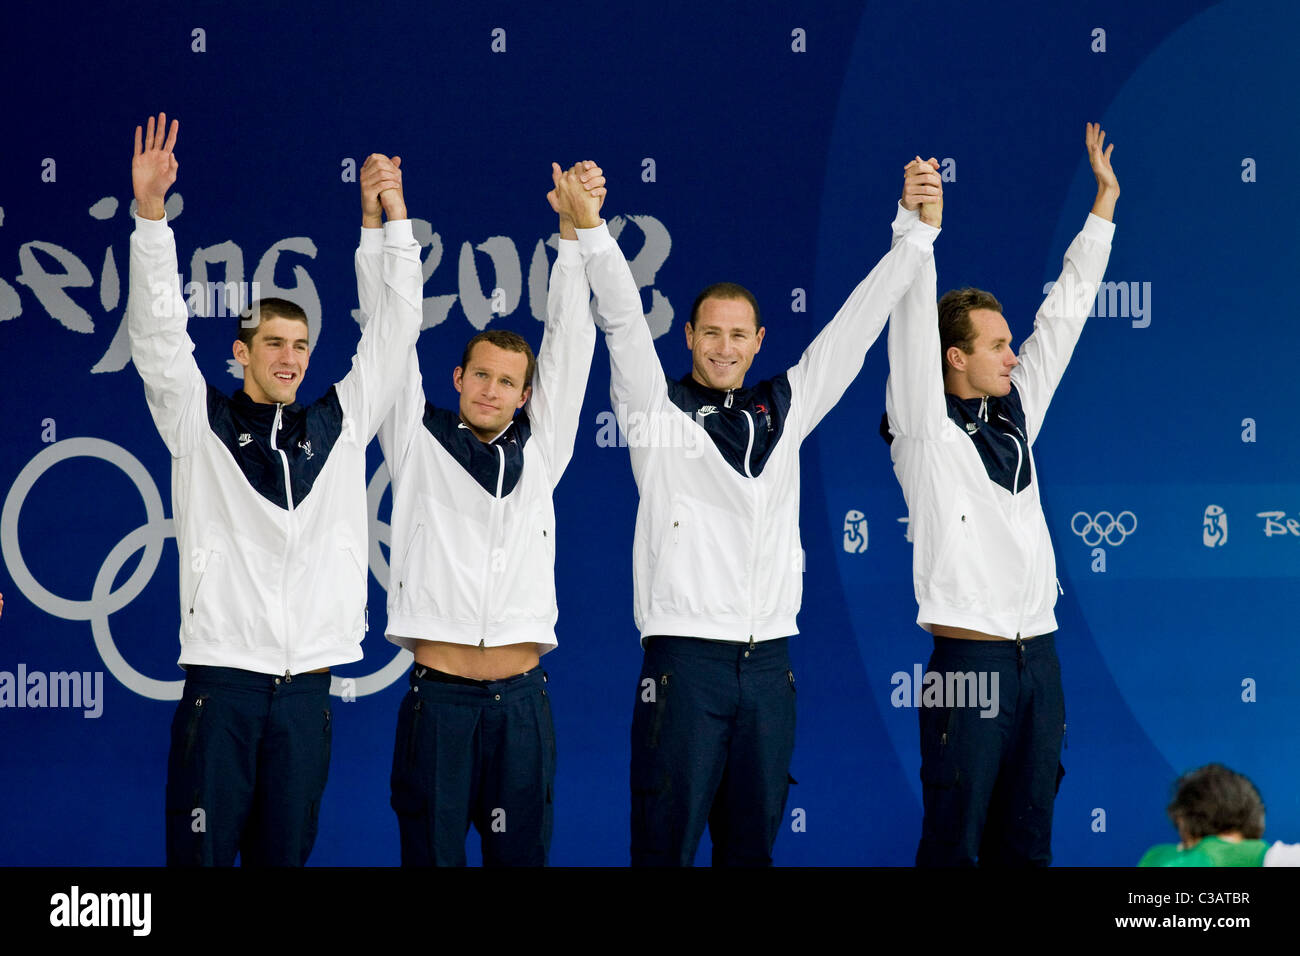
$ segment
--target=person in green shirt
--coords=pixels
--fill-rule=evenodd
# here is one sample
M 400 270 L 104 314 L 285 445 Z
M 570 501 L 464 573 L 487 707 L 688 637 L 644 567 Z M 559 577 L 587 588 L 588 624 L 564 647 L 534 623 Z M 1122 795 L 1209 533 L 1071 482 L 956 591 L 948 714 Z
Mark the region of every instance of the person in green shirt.
M 1147 851 L 1138 863 L 1138 867 L 1255 867 L 1269 865 L 1295 865 L 1297 847 L 1278 842 L 1271 847 L 1262 839 L 1265 819 L 1265 807 L 1257 789 L 1249 779 L 1220 764 L 1212 763 L 1186 773 L 1175 783 L 1173 800 L 1166 809 L 1180 836 L 1180 844 L 1158 844 Z

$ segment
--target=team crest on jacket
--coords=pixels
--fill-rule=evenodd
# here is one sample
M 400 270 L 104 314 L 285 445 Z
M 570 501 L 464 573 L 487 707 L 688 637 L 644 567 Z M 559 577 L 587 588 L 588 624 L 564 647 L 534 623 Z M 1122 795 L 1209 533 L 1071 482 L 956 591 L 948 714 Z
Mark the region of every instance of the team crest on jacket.
M 310 440 L 306 440 L 298 442 L 298 447 L 303 450 L 309 460 L 313 456 L 313 453 Z

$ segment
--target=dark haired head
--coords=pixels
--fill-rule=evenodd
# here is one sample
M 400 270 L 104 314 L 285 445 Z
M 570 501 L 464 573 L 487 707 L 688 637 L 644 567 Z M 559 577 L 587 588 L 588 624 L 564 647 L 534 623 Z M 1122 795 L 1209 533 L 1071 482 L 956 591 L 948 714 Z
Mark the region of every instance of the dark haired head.
M 525 355 L 527 363 L 523 388 L 531 387 L 536 364 L 535 356 L 527 341 L 521 336 L 511 331 L 498 329 L 490 329 L 480 332 L 471 338 L 465 348 L 461 363 L 462 369 L 468 369 L 473 347 L 480 342 L 487 342 L 503 350 L 515 352 Z
M 938 302 L 938 313 L 941 344 L 941 367 L 945 376 L 950 367 L 947 357 L 948 350 L 955 345 L 968 355 L 974 352 L 975 331 L 969 315 L 972 310 L 981 309 L 1001 313 L 1003 307 L 992 294 L 972 287 L 948 291 Z
M 711 285 L 702 290 L 696 298 L 692 306 L 689 321 L 694 327 L 701 304 L 708 299 L 739 300 L 744 301 L 751 306 L 754 316 L 756 329 L 761 329 L 763 325 L 758 304 L 752 293 L 741 285 L 729 282 L 720 282 Z
M 305 311 L 298 305 L 285 299 L 270 297 L 260 299 L 254 302 L 241 314 L 237 337 L 244 344 L 251 347 L 252 341 L 262 320 L 270 318 L 281 318 L 298 321 L 309 325 Z
M 1195 841 L 1207 836 L 1236 832 L 1248 839 L 1258 839 L 1264 834 L 1265 808 L 1258 791 L 1250 780 L 1220 764 L 1212 763 L 1186 773 L 1176 781 L 1174 798 L 1167 808 L 1167 813 L 1185 840 Z

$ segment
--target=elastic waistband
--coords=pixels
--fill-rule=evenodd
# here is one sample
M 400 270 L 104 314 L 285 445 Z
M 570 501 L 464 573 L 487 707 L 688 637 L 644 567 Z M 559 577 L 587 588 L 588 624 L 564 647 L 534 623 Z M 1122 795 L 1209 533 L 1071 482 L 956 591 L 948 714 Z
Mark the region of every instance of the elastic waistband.
M 489 700 L 500 700 L 506 697 L 545 688 L 549 677 L 539 665 L 521 674 L 498 680 L 478 680 L 451 674 L 421 665 L 415 665 L 410 672 L 409 680 L 412 690 L 417 693 L 432 693 L 464 699 Z
M 788 638 L 784 637 L 751 643 L 746 642 L 713 640 L 701 638 L 676 636 L 650 636 L 645 641 L 645 653 L 660 652 L 700 659 L 719 661 L 735 661 L 746 657 L 751 661 L 773 659 L 788 659 Z
M 946 654 L 989 659 L 1017 657 L 1017 642 L 1014 638 L 995 641 L 975 640 L 937 636 L 933 636 L 935 650 Z M 1026 658 L 1055 652 L 1054 639 L 1055 631 L 1046 634 L 1023 638 L 1019 643 Z
M 331 680 L 330 672 L 293 674 L 289 676 L 263 673 L 229 667 L 191 664 L 186 666 L 186 683 L 194 685 L 220 685 L 257 690 L 271 690 L 287 687 L 307 689 L 329 688 Z

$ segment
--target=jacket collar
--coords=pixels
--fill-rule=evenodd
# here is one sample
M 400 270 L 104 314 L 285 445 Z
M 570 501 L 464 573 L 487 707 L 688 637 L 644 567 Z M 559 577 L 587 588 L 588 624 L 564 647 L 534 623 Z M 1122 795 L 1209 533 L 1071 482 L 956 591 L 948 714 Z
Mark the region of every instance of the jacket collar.
M 991 416 L 996 415 L 998 398 L 985 396 L 967 399 L 961 398 L 952 393 L 945 393 L 950 411 L 956 411 L 966 421 L 974 422 L 979 421 L 988 422 Z
M 743 385 L 732 390 L 720 390 L 711 388 L 702 384 L 695 379 L 692 373 L 688 372 L 683 378 L 679 379 L 679 383 L 687 388 L 693 396 L 697 398 L 702 405 L 715 405 L 719 407 L 738 407 L 743 405 L 750 395 L 751 390 Z M 731 401 L 728 406 L 727 396 L 731 395 Z
M 232 403 L 238 407 L 242 413 L 258 416 L 274 417 L 276 410 L 276 403 L 259 403 L 252 400 L 242 388 L 232 394 Z M 285 413 L 292 414 L 302 411 L 301 403 L 295 402 L 291 404 L 282 406 Z

